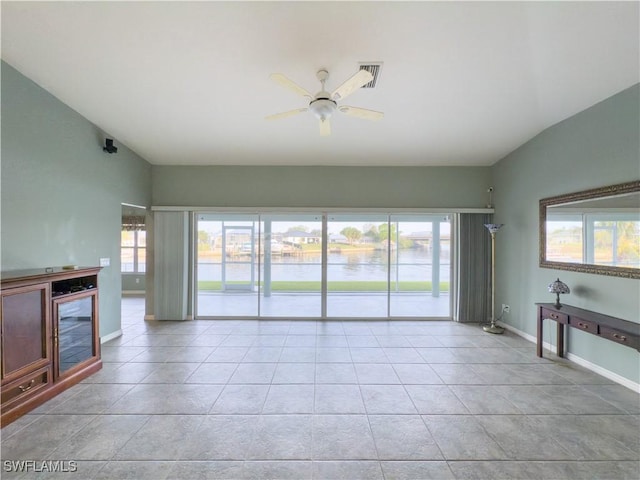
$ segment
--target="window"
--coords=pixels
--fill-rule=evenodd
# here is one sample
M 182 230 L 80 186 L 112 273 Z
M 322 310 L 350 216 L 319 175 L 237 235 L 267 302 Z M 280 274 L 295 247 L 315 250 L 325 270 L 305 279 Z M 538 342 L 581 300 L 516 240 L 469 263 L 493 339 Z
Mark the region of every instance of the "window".
M 547 221 L 547 242 L 546 246 L 547 256 L 549 260 L 554 261 L 572 263 L 583 263 L 584 249 L 584 243 L 583 220 L 581 215 L 571 214 L 549 214 Z
M 637 219 L 637 215 L 609 214 L 585 215 L 585 221 L 587 233 L 587 241 L 586 262 L 591 264 L 638 268 L 640 264 L 640 223 Z
M 640 265 L 640 222 L 635 214 L 615 213 L 585 213 L 581 214 L 556 214 L 548 215 L 547 222 L 547 258 L 554 261 L 628 267 L 636 267 Z
M 146 270 L 146 232 L 145 228 L 144 217 L 133 216 L 123 217 L 121 236 L 121 273 L 144 273 Z

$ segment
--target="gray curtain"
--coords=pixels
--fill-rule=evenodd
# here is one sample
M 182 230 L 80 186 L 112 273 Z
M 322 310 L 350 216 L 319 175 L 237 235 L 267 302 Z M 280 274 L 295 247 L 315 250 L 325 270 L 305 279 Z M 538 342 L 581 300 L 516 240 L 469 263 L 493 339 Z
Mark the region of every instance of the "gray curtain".
M 156 211 L 154 216 L 154 320 L 183 320 L 187 319 L 188 297 L 188 265 L 189 255 L 188 216 L 187 212 L 173 211 Z
M 492 216 L 489 214 L 459 213 L 458 238 L 458 311 L 457 319 L 461 322 L 488 322 L 490 314 L 490 273 L 491 240 L 489 232 L 484 224 L 491 223 Z

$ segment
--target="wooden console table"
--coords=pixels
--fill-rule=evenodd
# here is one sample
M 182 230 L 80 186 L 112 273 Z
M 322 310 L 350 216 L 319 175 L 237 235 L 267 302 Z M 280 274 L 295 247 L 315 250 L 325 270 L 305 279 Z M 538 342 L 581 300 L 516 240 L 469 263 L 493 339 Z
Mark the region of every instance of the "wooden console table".
M 564 357 L 564 337 L 565 325 L 602 337 L 620 344 L 628 346 L 640 351 L 640 324 L 605 315 L 595 312 L 563 304 L 558 310 L 553 303 L 536 303 L 538 309 L 537 332 L 537 357 L 543 357 L 543 323 L 546 318 L 557 322 L 557 356 Z

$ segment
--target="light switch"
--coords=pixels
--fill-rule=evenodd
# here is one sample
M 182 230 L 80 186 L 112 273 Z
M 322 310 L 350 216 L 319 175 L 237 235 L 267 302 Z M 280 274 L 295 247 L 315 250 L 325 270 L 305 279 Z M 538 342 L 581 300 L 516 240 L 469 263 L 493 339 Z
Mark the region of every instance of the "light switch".
M 110 265 L 110 258 L 108 257 L 104 258 L 100 258 L 100 266 L 102 267 L 106 267 Z

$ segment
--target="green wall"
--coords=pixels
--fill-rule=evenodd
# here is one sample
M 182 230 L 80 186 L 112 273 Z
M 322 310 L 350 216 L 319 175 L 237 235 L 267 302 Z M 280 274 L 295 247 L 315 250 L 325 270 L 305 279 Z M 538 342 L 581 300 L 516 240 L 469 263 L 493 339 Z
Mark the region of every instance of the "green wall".
M 116 141 L 119 153 L 110 155 L 103 152 L 104 136 L 101 130 L 3 61 L 1 67 L 2 120 L 1 129 L 1 271 L 72 264 L 97 266 L 101 257 L 110 257 L 110 265 L 100 272 L 100 335 L 104 336 L 120 330 L 121 281 L 120 268 L 121 202 L 145 206 L 150 204 L 151 180 L 151 165 Z
M 505 319 L 506 323 L 531 335 L 536 335 L 536 321 L 535 302 L 550 302 L 555 299 L 547 291 L 547 285 L 558 277 L 570 286 L 572 292 L 561 299 L 564 303 L 640 323 L 640 281 L 613 277 L 540 268 L 538 258 L 538 208 L 540 199 L 601 186 L 626 182 L 640 178 L 640 87 L 636 85 L 548 129 L 493 166 L 496 221 L 506 225 L 496 237 L 496 305 L 504 303 L 511 305 L 511 313 Z M 640 384 L 640 357 L 637 351 L 570 328 L 568 336 L 568 352 Z M 545 341 L 556 340 L 545 332 Z M 551 324 L 544 327 L 551 333 Z
M 417 208 L 483 208 L 487 202 L 486 190 L 490 183 L 490 169 L 485 167 L 300 167 L 210 166 L 177 167 L 173 166 L 153 166 L 153 205 L 160 206 L 231 207 L 292 207 Z
M 146 274 L 134 274 L 128 273 L 126 274 L 122 274 L 122 292 L 144 292 L 146 288 Z

